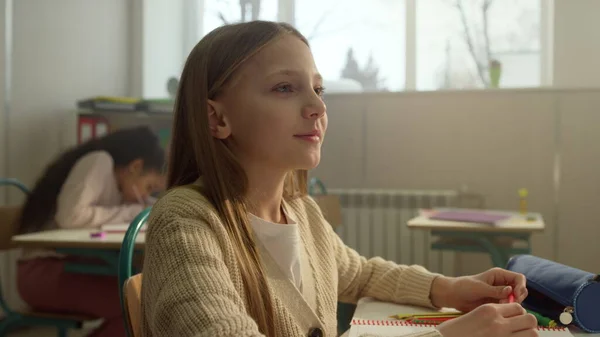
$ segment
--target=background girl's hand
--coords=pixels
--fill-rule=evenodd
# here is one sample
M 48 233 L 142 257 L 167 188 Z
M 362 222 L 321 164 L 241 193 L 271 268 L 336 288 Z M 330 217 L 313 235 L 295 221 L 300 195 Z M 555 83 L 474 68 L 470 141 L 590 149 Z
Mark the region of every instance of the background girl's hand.
M 450 320 L 439 325 L 438 329 L 444 337 L 462 337 L 466 336 L 473 337 L 533 337 L 538 336 L 537 329 L 537 320 L 533 315 L 526 313 L 525 309 L 519 304 L 514 303 L 508 304 L 486 304 L 478 307 L 472 311 L 460 317 Z

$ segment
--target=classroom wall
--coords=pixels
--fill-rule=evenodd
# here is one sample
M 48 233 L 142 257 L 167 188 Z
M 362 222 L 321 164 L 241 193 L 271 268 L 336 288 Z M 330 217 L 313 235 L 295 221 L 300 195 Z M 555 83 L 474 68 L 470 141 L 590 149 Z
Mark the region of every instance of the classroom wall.
M 535 254 L 591 270 L 599 268 L 592 258 L 600 254 L 600 247 L 592 243 L 592 238 L 600 236 L 600 226 L 595 224 L 594 206 L 600 201 L 600 178 L 594 173 L 600 170 L 600 135 L 594 130 L 600 121 L 600 90 L 499 90 L 493 91 L 368 94 L 362 96 L 334 95 L 327 97 L 330 125 L 323 150 L 322 163 L 312 174 L 323 179 L 328 186 L 338 188 L 459 189 L 465 186 L 471 191 L 485 195 L 487 207 L 502 209 L 518 209 L 518 188 L 528 187 L 530 209 L 541 212 L 547 224 L 546 232 L 534 236 L 533 247 Z M 479 255 L 461 256 L 462 262 L 459 273 L 479 272 L 491 266 L 488 257 Z M 561 161 L 560 171 L 555 170 L 554 160 L 557 153 Z M 558 172 L 559 184 L 555 184 L 554 175 Z M 556 190 L 560 204 L 556 205 Z
M 600 202 L 600 134 L 597 129 L 600 124 L 600 92 L 573 92 L 568 95 L 563 95 L 559 101 L 559 108 L 562 112 L 561 121 L 560 148 L 561 162 L 560 189 L 558 213 L 559 230 L 558 234 L 559 258 L 567 264 L 586 266 L 590 271 L 595 272 L 600 268 L 597 258 L 600 254 L 600 247 L 597 243 L 597 239 L 600 235 L 600 222 L 597 215 Z
M 554 76 L 554 85 L 561 88 L 570 87 L 600 87 L 600 78 L 598 69 L 600 68 L 600 39 L 598 33 L 600 29 L 600 22 L 597 17 L 600 12 L 600 1 L 594 0 L 554 0 L 554 35 L 553 40 Z
M 128 27 L 129 7 L 127 1 L 117 0 L 54 0 L 50 1 L 20 0 L 14 2 L 14 43 L 12 97 L 12 108 L 10 120 L 10 169 L 8 174 L 22 180 L 31 186 L 42 169 L 59 151 L 61 140 L 62 117 L 66 111 L 73 110 L 77 99 L 98 95 L 126 95 L 128 88 Z
M 313 173 L 323 177 L 331 187 L 454 188 L 466 185 L 472 191 L 485 194 L 489 207 L 516 208 L 516 190 L 523 185 L 531 190 L 530 207 L 543 212 L 549 225 L 546 234 L 535 236 L 535 253 L 593 270 L 597 268 L 591 259 L 600 249 L 589 240 L 597 235 L 593 211 L 599 198 L 597 174 L 600 162 L 594 128 L 598 121 L 599 92 L 587 90 L 575 91 L 546 91 L 542 90 L 471 92 L 396 93 L 364 95 L 331 95 L 327 98 L 330 114 L 331 126 L 324 149 L 323 164 Z M 149 40 L 137 49 L 130 46 L 143 34 L 143 28 L 161 30 L 160 22 L 152 25 L 140 18 L 136 10 L 143 10 L 144 0 L 55 0 L 49 1 L 19 0 L 15 2 L 14 29 L 13 100 L 10 124 L 10 172 L 2 172 L 4 156 L 0 156 L 0 173 L 15 176 L 30 185 L 59 148 L 62 129 L 60 116 L 73 108 L 77 99 L 98 94 L 125 95 L 140 86 L 147 69 L 139 50 L 157 41 Z M 600 80 L 593 70 L 600 67 L 600 40 L 595 37 L 599 25 L 593 14 L 598 12 L 600 4 L 597 0 L 555 0 L 554 79 L 557 86 L 599 87 Z M 561 156 L 559 206 L 555 204 L 553 172 L 557 138 Z M 487 258 L 466 256 L 461 272 L 475 272 L 489 266 Z M 132 67 L 138 64 L 143 67 L 133 79 Z M 131 18 L 137 15 L 138 28 L 133 32 Z M 4 73 L 3 53 L 0 53 L 0 74 Z M 156 81 L 156 91 L 164 87 L 163 81 Z M 0 25 L 0 43 L 4 37 L 2 24 Z M 555 253 L 554 244 L 560 243 L 560 250 Z

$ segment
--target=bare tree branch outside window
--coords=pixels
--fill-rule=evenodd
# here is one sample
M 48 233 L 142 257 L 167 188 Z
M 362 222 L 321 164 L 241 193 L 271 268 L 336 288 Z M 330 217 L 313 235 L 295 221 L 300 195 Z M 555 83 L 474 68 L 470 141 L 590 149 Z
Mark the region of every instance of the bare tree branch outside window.
M 380 77 L 379 68 L 372 53 L 370 54 L 366 64 L 363 66 L 359 66 L 356 60 L 351 46 L 348 46 L 347 62 L 346 66 L 341 73 L 341 77 L 355 80 L 361 83 L 364 89 L 370 91 L 375 91 L 386 90 L 383 85 L 385 80 Z M 324 27 L 328 20 L 340 9 L 341 1 L 335 1 L 327 9 L 322 11 L 314 22 L 310 24 L 311 29 L 303 29 L 303 32 L 309 42 L 322 37 L 330 35 L 339 34 L 343 31 L 362 23 L 350 22 L 352 20 L 343 20 L 334 26 Z M 265 3 L 260 0 L 216 0 L 229 8 L 234 8 L 239 6 L 239 17 L 229 12 L 222 10 L 216 11 L 215 16 L 224 24 L 229 24 L 239 22 L 246 22 L 260 19 L 261 7 Z M 356 63 L 356 67 L 352 67 L 352 62 Z
M 454 9 L 460 23 L 461 35 L 460 39 L 464 44 L 465 51 L 473 64 L 474 74 L 467 68 L 452 67 L 460 47 L 452 43 L 452 37 L 448 36 L 446 47 L 446 60 L 443 71 L 439 75 L 440 88 L 447 88 L 490 87 L 492 83 L 490 77 L 491 68 L 499 67 L 500 63 L 494 55 L 500 51 L 505 53 L 520 51 L 526 48 L 531 48 L 532 43 L 539 34 L 539 23 L 530 19 L 535 13 L 525 11 L 520 14 L 516 22 L 510 22 L 515 27 L 507 32 L 503 31 L 503 35 L 492 35 L 490 28 L 493 9 L 498 5 L 508 6 L 510 4 L 493 0 L 441 0 Z M 499 20 L 496 15 L 495 20 Z

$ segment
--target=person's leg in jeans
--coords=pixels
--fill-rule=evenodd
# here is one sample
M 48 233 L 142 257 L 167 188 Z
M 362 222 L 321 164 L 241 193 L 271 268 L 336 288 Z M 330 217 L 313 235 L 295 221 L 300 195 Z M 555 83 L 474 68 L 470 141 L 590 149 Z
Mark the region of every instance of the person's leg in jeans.
M 39 258 L 32 260 L 18 262 L 18 285 L 21 298 L 35 310 L 58 313 L 87 315 L 96 318 L 104 318 L 104 323 L 89 336 L 94 337 L 125 337 L 126 333 L 121 312 L 117 278 L 112 276 L 99 276 L 64 272 L 65 259 L 52 258 Z

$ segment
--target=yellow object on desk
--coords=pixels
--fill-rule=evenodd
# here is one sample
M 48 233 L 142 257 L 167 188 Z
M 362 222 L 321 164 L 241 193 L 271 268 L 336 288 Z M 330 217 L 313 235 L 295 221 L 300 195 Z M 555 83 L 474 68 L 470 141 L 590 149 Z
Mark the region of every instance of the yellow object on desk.
M 520 212 L 522 215 L 526 215 L 528 211 L 527 199 L 528 195 L 528 190 L 525 188 L 521 188 L 518 192 L 520 199 Z

